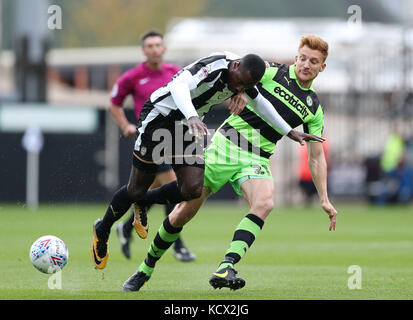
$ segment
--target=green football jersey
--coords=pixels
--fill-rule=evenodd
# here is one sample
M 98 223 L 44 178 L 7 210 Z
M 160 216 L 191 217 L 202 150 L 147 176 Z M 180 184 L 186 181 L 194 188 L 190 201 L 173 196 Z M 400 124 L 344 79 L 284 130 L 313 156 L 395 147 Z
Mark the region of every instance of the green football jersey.
M 323 127 L 323 111 L 312 85 L 310 88 L 302 88 L 298 82 L 295 72 L 295 65 L 289 65 L 274 63 L 268 63 L 267 68 L 264 75 L 257 86 L 259 91 L 266 99 L 270 101 L 276 110 L 287 123 L 293 128 L 303 124 L 304 132 L 320 136 L 322 135 Z M 237 116 L 231 116 L 227 118 L 218 130 L 223 135 L 231 141 L 237 143 L 240 148 L 265 158 L 269 158 L 273 154 L 277 141 L 281 139 L 282 135 L 279 130 L 268 123 L 257 114 L 252 106 L 246 105 L 243 111 Z

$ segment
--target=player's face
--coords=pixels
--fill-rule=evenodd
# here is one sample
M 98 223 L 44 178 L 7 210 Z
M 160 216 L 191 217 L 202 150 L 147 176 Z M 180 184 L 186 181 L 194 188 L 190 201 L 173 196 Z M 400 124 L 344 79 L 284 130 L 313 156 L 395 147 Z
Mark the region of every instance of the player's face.
M 239 67 L 239 61 L 235 61 L 230 68 L 228 74 L 228 89 L 235 94 L 241 93 L 250 88 L 256 85 L 258 81 L 254 80 L 251 76 L 249 71 Z
M 154 37 L 150 37 L 146 38 L 143 44 L 142 48 L 143 52 L 147 59 L 148 63 L 153 64 L 157 64 L 162 62 L 163 56 L 166 50 L 166 47 L 164 46 L 162 38 L 158 36 L 152 36 Z
M 296 56 L 296 74 L 299 81 L 304 82 L 309 82 L 316 78 L 320 72 L 321 72 L 325 69 L 326 65 L 323 60 L 325 60 L 323 55 L 320 51 L 311 49 L 307 46 L 303 46 L 303 47 L 299 49 L 298 56 Z

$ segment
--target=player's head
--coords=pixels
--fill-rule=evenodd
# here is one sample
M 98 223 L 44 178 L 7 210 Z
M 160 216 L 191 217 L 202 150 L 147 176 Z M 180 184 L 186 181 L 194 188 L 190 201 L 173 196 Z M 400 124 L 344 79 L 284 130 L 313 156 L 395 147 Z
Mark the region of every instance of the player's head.
M 315 35 L 306 35 L 301 38 L 298 50 L 298 54 L 295 59 L 296 70 L 296 74 L 299 81 L 306 82 L 310 82 L 318 76 L 319 72 L 321 72 L 325 69 L 326 65 L 325 61 L 326 61 L 328 54 L 328 43 L 319 37 Z
M 163 54 L 165 53 L 166 47 L 163 42 L 163 34 L 158 31 L 154 30 L 150 30 L 142 35 L 141 40 L 141 44 L 143 53 L 146 57 L 148 63 L 153 65 L 161 63 L 163 58 Z
M 240 59 L 232 62 L 229 68 L 228 75 L 228 88 L 236 94 L 241 92 L 256 85 L 258 81 L 262 78 L 266 68 L 265 63 L 260 57 L 254 54 L 248 54 Z

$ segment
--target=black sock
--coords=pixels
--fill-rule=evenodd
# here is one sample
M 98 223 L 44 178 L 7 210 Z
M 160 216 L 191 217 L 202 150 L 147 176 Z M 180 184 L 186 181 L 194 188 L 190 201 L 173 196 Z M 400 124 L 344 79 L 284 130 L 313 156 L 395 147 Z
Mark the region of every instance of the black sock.
M 129 236 L 131 234 L 133 227 L 134 215 L 133 210 L 131 210 L 131 214 L 129 218 L 123 225 L 123 232 L 124 234 Z
M 167 216 L 171 213 L 175 206 L 175 204 L 165 204 L 165 216 Z M 184 245 L 182 240 L 180 236 L 174 243 L 174 248 L 177 249 L 182 248 Z
M 165 184 L 158 188 L 148 190 L 144 199 L 138 201 L 139 205 L 162 204 L 176 204 L 181 202 L 185 200 L 181 194 L 176 181 L 172 181 L 172 182 Z
M 129 198 L 127 191 L 127 186 L 125 185 L 120 188 L 114 195 L 106 212 L 101 224 L 99 226 L 99 232 L 104 232 L 109 233 L 112 225 L 126 213 L 134 201 Z
M 168 216 L 173 210 L 176 204 L 165 204 L 164 208 L 165 216 Z

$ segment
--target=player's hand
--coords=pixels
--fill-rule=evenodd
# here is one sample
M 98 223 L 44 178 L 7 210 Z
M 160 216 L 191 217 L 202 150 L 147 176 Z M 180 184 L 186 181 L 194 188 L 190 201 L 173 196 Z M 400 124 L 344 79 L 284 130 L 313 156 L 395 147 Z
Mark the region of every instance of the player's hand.
M 336 226 L 336 218 L 338 213 L 337 211 L 329 201 L 323 201 L 321 204 L 322 207 L 324 211 L 328 214 L 330 221 L 329 231 L 334 230 L 335 232 Z
M 289 137 L 289 138 L 300 143 L 300 145 L 304 145 L 304 141 L 308 141 L 311 140 L 319 142 L 324 142 L 325 140 L 324 138 L 316 136 L 316 135 L 309 134 L 297 131 L 293 129 L 286 135 Z
M 231 97 L 230 102 L 228 108 L 231 115 L 236 116 L 243 111 L 244 108 L 247 103 L 247 100 L 243 93 L 238 93 L 240 94 L 234 95 L 235 96 Z
M 189 130 L 189 133 L 195 136 L 195 137 L 207 135 L 211 135 L 210 134 L 206 125 L 201 121 L 199 117 L 194 116 L 190 118 L 189 118 L 187 122 Z
M 123 128 L 122 129 L 122 133 L 125 138 L 130 138 L 135 136 L 136 132 L 136 126 L 133 124 L 130 123 Z

